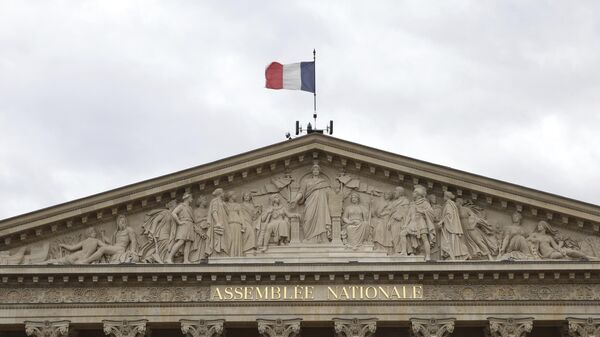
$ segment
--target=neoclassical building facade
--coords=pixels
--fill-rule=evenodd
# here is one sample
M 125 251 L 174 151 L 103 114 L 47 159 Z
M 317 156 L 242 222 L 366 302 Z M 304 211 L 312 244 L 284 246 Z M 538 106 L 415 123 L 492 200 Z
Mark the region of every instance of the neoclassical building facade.
M 116 337 L 167 336 L 216 337 L 249 336 L 284 337 L 300 336 L 539 337 L 600 337 L 600 207 L 318 134 L 311 134 L 218 161 L 30 213 L 0 221 L 0 336 L 18 337 L 112 336 Z

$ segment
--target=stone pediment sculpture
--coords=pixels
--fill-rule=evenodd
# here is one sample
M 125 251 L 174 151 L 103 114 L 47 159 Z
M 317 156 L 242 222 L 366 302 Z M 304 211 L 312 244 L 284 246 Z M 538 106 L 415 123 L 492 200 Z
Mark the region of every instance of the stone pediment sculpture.
M 526 260 L 600 260 L 600 207 L 382 151 L 318 134 L 312 134 L 222 160 L 42 210 L 0 221 L 0 265 L 144 264 L 205 263 L 356 261 L 441 261 L 472 260 L 501 261 Z

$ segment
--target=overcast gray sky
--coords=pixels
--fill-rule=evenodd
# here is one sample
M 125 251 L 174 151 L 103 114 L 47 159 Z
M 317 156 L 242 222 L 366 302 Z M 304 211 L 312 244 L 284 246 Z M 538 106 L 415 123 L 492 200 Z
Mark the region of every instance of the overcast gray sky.
M 264 67 L 273 60 L 288 63 L 311 60 L 313 47 L 317 50 L 318 111 L 322 123 L 335 119 L 335 137 L 592 203 L 600 204 L 600 1 L 206 1 L 0 1 L 0 7 L 0 218 L 5 218 L 212 161 L 284 140 L 284 131 L 292 131 L 295 120 L 309 121 L 312 113 L 312 94 L 298 91 L 268 90 L 264 88 Z

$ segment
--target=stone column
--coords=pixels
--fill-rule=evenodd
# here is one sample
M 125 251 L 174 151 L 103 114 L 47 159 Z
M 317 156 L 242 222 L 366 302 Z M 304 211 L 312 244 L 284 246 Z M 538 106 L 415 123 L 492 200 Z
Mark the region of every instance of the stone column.
M 301 326 L 300 325 L 302 319 L 298 318 L 296 319 L 278 319 L 274 320 L 264 319 L 257 319 L 258 327 L 259 334 L 264 337 L 294 337 L 299 336 Z
M 60 320 L 58 321 L 25 321 L 25 331 L 27 336 L 40 337 L 67 337 L 69 333 L 69 328 L 70 320 Z
M 488 332 L 489 336 L 494 337 L 525 337 L 531 332 L 533 325 L 533 317 L 525 318 L 493 318 L 488 318 L 489 323 Z
M 190 337 L 221 337 L 224 331 L 224 324 L 225 320 L 221 319 L 215 320 L 192 320 L 180 319 L 181 329 L 184 334 Z
M 351 319 L 333 318 L 334 324 L 335 333 L 336 337 L 369 337 L 374 336 L 376 329 L 377 318 L 361 319 L 355 318 Z
M 600 337 L 600 318 L 577 318 L 567 317 L 568 325 L 568 332 L 571 337 Z
M 430 319 L 410 318 L 411 326 L 410 332 L 413 336 L 418 337 L 448 337 L 453 333 L 455 320 L 454 318 L 438 319 Z
M 113 337 L 140 337 L 145 336 L 147 331 L 146 326 L 147 320 L 143 319 L 139 320 L 120 320 L 102 320 L 104 333 Z

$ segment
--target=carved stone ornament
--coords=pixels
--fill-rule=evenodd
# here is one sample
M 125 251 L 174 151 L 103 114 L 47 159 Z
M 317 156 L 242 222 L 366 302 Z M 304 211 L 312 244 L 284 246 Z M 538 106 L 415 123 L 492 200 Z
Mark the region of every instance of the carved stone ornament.
M 28 336 L 41 337 L 64 337 L 68 336 L 70 320 L 62 320 L 60 321 L 45 321 L 41 322 L 37 321 L 25 321 L 25 331 Z
M 189 320 L 183 319 L 180 320 L 182 333 L 190 337 L 219 337 L 223 335 L 224 329 L 224 324 L 225 320 L 221 319 L 215 320 Z
M 567 318 L 569 335 L 572 337 L 600 337 L 600 318 L 574 318 L 571 317 Z
M 105 334 L 114 337 L 133 337 L 144 336 L 146 333 L 146 324 L 149 320 L 142 319 L 140 320 L 130 320 L 132 321 L 124 320 L 120 321 L 116 320 L 103 320 L 103 329 Z
M 337 337 L 367 337 L 374 336 L 376 330 L 377 318 L 362 319 L 353 318 L 353 319 L 333 318 L 334 324 L 335 333 Z
M 294 337 L 299 335 L 300 331 L 300 324 L 303 319 L 297 318 L 299 319 L 288 319 L 284 320 L 280 319 L 273 320 L 263 319 L 257 319 L 258 327 L 259 334 L 264 337 Z
M 506 319 L 502 318 L 488 318 L 489 324 L 489 335 L 492 337 L 525 337 L 529 333 L 530 333 L 533 327 L 533 317 L 525 318 L 510 318 Z
M 439 319 L 427 319 L 411 318 L 411 332 L 413 336 L 418 337 L 446 337 L 450 336 L 454 329 L 455 318 Z

